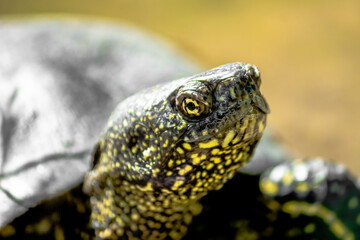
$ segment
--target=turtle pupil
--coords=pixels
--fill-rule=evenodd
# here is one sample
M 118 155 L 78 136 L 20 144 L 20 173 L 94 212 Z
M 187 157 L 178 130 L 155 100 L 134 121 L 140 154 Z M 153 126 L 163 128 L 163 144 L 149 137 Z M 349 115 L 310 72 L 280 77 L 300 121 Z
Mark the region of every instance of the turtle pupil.
M 196 107 L 194 103 L 192 102 L 191 102 L 187 104 L 187 108 L 191 111 L 195 110 Z

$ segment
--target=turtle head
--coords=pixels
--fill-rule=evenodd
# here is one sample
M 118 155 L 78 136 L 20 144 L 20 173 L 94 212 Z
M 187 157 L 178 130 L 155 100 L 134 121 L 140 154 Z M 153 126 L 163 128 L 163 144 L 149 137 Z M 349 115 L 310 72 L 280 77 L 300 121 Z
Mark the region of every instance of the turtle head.
M 261 137 L 266 123 L 266 114 L 270 112 L 268 106 L 259 89 L 261 82 L 259 70 L 252 65 L 240 63 L 231 63 L 191 77 L 182 79 L 141 92 L 123 101 L 116 109 L 110 118 L 108 127 L 99 143 L 92 172 L 86 177 L 92 188 L 99 186 L 99 179 L 110 178 L 119 182 L 125 182 L 142 191 L 171 194 L 191 199 L 197 199 L 205 195 L 208 191 L 218 189 L 237 172 L 238 168 L 246 164 L 251 156 L 257 143 Z

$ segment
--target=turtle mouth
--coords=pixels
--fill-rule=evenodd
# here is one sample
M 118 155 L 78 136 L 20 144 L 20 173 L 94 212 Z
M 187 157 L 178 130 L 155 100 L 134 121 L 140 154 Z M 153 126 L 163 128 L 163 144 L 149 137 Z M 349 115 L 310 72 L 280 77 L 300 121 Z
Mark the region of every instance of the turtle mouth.
M 184 142 L 192 143 L 201 142 L 206 142 L 212 139 L 217 139 L 221 142 L 230 140 L 229 144 L 223 144 L 225 145 L 232 146 L 240 144 L 245 140 L 249 140 L 251 138 L 256 138 L 260 134 L 262 134 L 262 129 L 265 125 L 267 113 L 261 108 L 255 105 L 245 105 L 247 106 L 235 107 L 222 114 L 222 116 L 216 116 L 202 125 L 204 127 L 203 130 L 198 131 L 197 135 L 192 135 L 191 131 L 184 133 Z M 231 135 L 233 136 L 231 140 Z M 229 132 L 231 132 L 229 136 Z
M 253 138 L 257 138 L 263 132 L 263 128 L 265 125 L 266 117 L 266 113 L 257 107 L 249 106 L 248 112 L 247 110 L 245 114 L 243 114 L 236 112 L 227 116 L 227 119 L 223 119 L 219 124 L 219 128 L 215 129 L 214 133 L 211 136 L 218 139 L 222 139 L 223 143 L 223 147 L 229 147 L 233 148 L 240 147 L 243 143 L 248 141 Z
M 239 108 L 235 107 L 230 110 L 226 113 L 220 119 L 219 117 L 216 126 L 213 130 L 209 132 L 211 137 L 222 138 L 221 134 L 225 134 L 231 130 L 235 130 L 237 132 L 243 132 L 249 127 L 247 121 L 252 121 L 254 125 L 254 123 L 263 120 L 269 112 L 268 108 L 264 105 L 259 106 L 256 104 L 250 104 L 252 105 L 247 105 Z
M 186 136 L 185 141 L 189 143 L 194 142 L 202 142 L 207 141 L 211 139 L 224 139 L 228 132 L 233 131 L 236 136 L 233 138 L 239 138 L 239 135 L 245 135 L 245 132 L 249 133 L 251 130 L 253 135 L 258 135 L 254 131 L 254 126 L 258 126 L 259 122 L 263 122 L 263 125 L 265 125 L 266 116 L 269 111 L 268 110 L 267 105 L 263 105 L 259 106 L 256 104 L 250 104 L 243 106 L 238 106 L 242 103 L 237 103 L 227 111 L 222 113 L 215 113 L 212 118 L 205 122 L 201 123 L 203 130 L 200 130 L 194 137 L 188 132 L 183 134 Z

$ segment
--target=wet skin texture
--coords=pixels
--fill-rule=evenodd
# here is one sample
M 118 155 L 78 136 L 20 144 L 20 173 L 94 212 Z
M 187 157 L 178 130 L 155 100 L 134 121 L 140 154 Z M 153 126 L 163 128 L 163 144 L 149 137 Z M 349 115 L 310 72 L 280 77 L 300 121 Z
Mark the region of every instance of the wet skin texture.
M 359 232 L 360 217 L 359 212 L 359 191 L 356 183 L 344 169 L 320 161 L 285 163 L 268 170 L 259 176 L 236 174 L 239 168 L 247 163 L 263 133 L 269 111 L 267 104 L 259 90 L 261 81 L 259 72 L 255 66 L 234 62 L 191 77 L 178 80 L 143 91 L 121 102 L 110 117 L 107 128 L 97 145 L 93 158 L 93 166 L 82 185 L 59 197 L 41 204 L 7 226 L 0 233 L 8 239 L 28 236 L 40 239 L 98 239 L 215 239 L 321 239 L 354 239 Z

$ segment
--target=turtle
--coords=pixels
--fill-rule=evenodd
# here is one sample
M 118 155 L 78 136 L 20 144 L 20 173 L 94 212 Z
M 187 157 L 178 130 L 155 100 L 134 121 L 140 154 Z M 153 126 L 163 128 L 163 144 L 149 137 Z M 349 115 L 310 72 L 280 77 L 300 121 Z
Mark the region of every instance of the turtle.
M 91 165 L 83 181 L 64 193 L 44 201 L 18 218 L 4 226 L 0 233 L 2 239 L 186 239 L 356 239 L 360 234 L 359 187 L 356 179 L 342 166 L 318 159 L 275 162 L 270 166 L 260 158 L 260 168 L 257 174 L 248 174 L 240 171 L 250 160 L 265 130 L 267 116 L 270 112 L 268 104 L 260 91 L 261 79 L 259 69 L 253 65 L 237 62 L 223 65 L 207 71 L 160 84 L 120 97 L 119 103 L 114 109 L 106 124 L 100 119 L 105 128 L 96 141 L 89 137 L 87 142 L 93 150 L 88 149 L 77 153 L 56 154 L 40 159 L 40 164 L 51 159 L 91 157 Z M 75 91 L 69 105 L 65 97 L 60 99 L 71 110 L 73 101 L 82 101 L 85 108 L 91 106 L 102 107 L 81 92 Z M 10 95 L 8 104 L 10 110 L 20 94 L 16 91 Z M 69 148 L 77 141 L 62 140 L 56 143 Z M 66 123 L 71 125 L 71 121 L 89 123 L 87 119 L 72 113 L 77 117 Z M 23 134 L 35 120 L 35 115 L 21 129 Z M 10 117 L 3 117 L 2 124 L 17 123 Z M 118 89 L 113 82 L 100 84 Z M 4 193 L 16 200 L 9 191 L 2 187 Z M 1 175 L 4 179 L 15 172 Z M 73 133 L 76 140 L 76 129 L 65 134 Z M 63 169 L 54 169 L 63 174 Z M 4 157 L 11 153 L 5 151 Z M 56 131 L 61 136 L 62 132 Z

